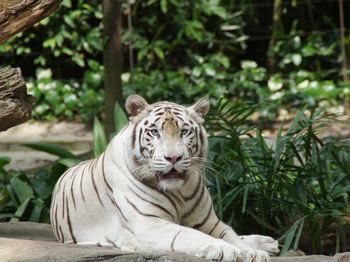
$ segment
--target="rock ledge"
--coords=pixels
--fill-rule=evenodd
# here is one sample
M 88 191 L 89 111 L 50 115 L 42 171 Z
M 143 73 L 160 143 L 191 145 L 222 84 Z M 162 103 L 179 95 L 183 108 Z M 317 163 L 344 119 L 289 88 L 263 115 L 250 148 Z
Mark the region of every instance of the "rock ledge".
M 110 248 L 91 246 L 82 246 L 67 244 L 57 243 L 54 236 L 50 225 L 46 224 L 41 224 L 26 222 L 17 222 L 15 223 L 0 223 L 0 247 L 1 261 L 30 261 L 34 262 L 47 261 L 103 261 L 124 262 L 128 261 L 143 262 L 147 261 L 158 262 L 204 262 L 208 260 L 198 258 L 184 254 L 178 253 L 132 253 Z M 350 252 L 338 254 L 334 257 L 322 256 L 286 257 L 271 258 L 272 262 L 350 262 Z

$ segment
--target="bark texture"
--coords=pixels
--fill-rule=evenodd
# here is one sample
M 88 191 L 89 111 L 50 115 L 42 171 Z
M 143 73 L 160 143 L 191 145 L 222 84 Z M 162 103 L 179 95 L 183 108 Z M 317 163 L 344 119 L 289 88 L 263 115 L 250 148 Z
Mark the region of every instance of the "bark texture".
M 61 0 L 2 0 L 0 2 L 0 44 L 2 43 L 19 32 L 23 31 L 49 15 L 59 9 L 59 4 L 63 1 Z
M 105 130 L 108 136 L 108 137 L 115 131 L 114 116 L 114 107 L 117 101 L 122 106 L 122 84 L 121 80 L 122 66 L 122 59 L 121 30 L 121 0 L 103 0 L 103 14 L 104 36 L 106 42 L 103 53 L 104 67 L 104 83 L 106 96 L 105 101 L 106 108 L 105 109 L 106 114 L 105 123 Z
M 6 68 L 0 68 L 0 131 L 4 131 L 13 126 L 23 123 L 31 118 L 31 106 L 34 100 L 33 96 L 27 95 L 26 85 L 21 74 L 21 70 L 18 68 L 4 67 Z

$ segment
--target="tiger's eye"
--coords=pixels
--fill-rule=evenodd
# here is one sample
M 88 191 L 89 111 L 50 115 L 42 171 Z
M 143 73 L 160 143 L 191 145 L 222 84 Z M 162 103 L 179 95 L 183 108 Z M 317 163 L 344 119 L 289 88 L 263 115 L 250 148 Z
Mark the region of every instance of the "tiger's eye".
M 182 136 L 186 135 L 189 131 L 189 129 L 182 129 L 181 132 L 181 136 Z
M 157 136 L 159 135 L 159 133 L 158 129 L 152 129 L 151 132 L 152 135 Z

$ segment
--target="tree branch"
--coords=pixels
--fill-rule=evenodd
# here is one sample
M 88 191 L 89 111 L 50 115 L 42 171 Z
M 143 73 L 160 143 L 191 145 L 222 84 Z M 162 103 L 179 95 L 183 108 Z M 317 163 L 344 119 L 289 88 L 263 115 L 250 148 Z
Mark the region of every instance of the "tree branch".
M 10 0 L 1 0 L 0 5 L 0 44 L 4 42 L 11 37 L 20 32 L 30 27 L 44 18 L 48 16 L 55 11 L 59 9 L 59 5 L 63 0 L 16 0 L 18 1 Z
M 31 118 L 31 106 L 34 100 L 33 96 L 27 95 L 26 85 L 21 74 L 21 70 L 18 68 L 4 67 L 6 68 L 0 68 L 0 131 L 4 131 L 13 126 L 23 123 Z

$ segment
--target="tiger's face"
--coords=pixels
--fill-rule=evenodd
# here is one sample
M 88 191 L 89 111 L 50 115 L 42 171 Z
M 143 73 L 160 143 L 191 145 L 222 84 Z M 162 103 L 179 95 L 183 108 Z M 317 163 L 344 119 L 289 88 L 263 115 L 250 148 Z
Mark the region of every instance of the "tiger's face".
M 150 105 L 141 97 L 137 95 L 131 95 L 126 102 L 126 108 L 131 118 L 133 126 L 131 141 L 131 153 L 134 166 L 134 173 L 140 180 L 156 182 L 162 189 L 170 189 L 177 188 L 183 185 L 191 175 L 199 171 L 205 159 L 207 147 L 207 142 L 206 133 L 202 125 L 203 119 L 209 108 L 209 103 L 208 99 L 201 99 L 197 103 L 190 107 L 185 107 L 174 103 L 166 102 L 161 102 Z

